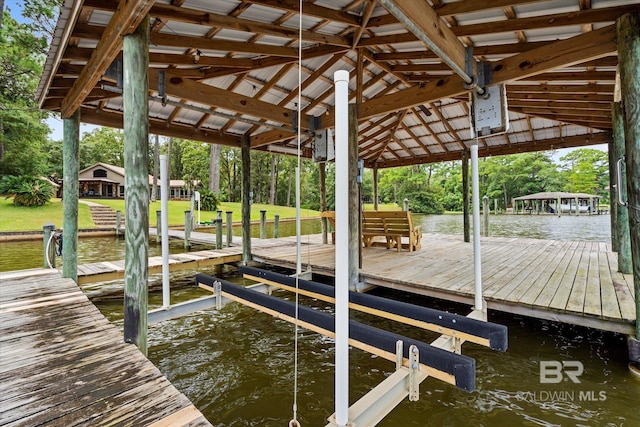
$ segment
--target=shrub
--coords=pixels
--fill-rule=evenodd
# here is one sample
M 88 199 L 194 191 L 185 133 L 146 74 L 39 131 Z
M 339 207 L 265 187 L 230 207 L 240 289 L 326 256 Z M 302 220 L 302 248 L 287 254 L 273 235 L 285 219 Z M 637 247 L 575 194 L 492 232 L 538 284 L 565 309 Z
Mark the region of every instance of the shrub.
M 13 204 L 20 206 L 34 207 L 46 205 L 53 195 L 53 186 L 47 181 L 39 178 L 28 176 L 4 176 L 0 182 L 0 195 L 5 197 L 14 199 Z
M 218 206 L 219 202 L 215 194 L 210 191 L 206 189 L 199 190 L 200 194 L 200 206 L 202 210 L 207 211 L 216 211 Z

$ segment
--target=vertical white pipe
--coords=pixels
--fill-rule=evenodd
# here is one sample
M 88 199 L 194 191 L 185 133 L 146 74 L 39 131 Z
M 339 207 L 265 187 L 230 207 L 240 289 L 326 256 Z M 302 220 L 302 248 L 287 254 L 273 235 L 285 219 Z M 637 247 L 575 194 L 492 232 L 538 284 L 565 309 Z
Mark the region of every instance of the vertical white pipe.
M 480 209 L 479 186 L 478 153 L 478 146 L 477 141 L 470 146 L 472 175 L 472 203 L 473 225 L 474 268 L 475 292 L 475 309 L 479 310 L 483 310 L 482 278 L 481 273 L 481 257 L 480 234 Z
M 349 275 L 349 224 L 349 203 L 348 184 L 349 180 L 348 147 L 348 115 L 348 94 L 349 72 L 345 70 L 339 70 L 334 73 L 335 91 L 335 159 L 336 167 L 335 176 L 336 188 L 335 195 L 336 217 L 335 267 L 335 344 L 336 348 L 335 357 L 335 421 L 338 426 L 344 426 L 348 423 L 349 359 L 348 349 L 349 327 L 348 295 Z
M 162 278 L 163 300 L 163 308 L 170 308 L 170 291 L 169 268 L 169 246 L 168 223 L 168 203 L 169 185 L 167 169 L 167 155 L 159 155 L 160 160 L 161 202 L 161 238 L 162 260 Z
M 301 180 L 300 169 L 300 157 L 298 157 L 297 162 L 297 166 L 295 170 L 296 188 L 296 249 L 296 274 L 299 275 L 302 273 L 301 236 L 301 216 L 300 199 L 301 185 L 300 178 Z

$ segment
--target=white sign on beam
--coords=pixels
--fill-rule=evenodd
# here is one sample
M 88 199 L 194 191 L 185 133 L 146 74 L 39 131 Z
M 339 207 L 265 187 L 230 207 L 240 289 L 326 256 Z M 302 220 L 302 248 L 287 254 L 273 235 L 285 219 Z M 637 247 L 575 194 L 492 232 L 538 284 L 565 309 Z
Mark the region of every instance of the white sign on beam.
M 470 115 L 471 127 L 470 129 L 472 138 L 482 138 L 499 134 L 506 133 L 509 128 L 509 117 L 507 107 L 507 102 L 505 85 L 502 84 L 485 87 L 485 94 L 481 95 L 474 91 L 470 95 Z

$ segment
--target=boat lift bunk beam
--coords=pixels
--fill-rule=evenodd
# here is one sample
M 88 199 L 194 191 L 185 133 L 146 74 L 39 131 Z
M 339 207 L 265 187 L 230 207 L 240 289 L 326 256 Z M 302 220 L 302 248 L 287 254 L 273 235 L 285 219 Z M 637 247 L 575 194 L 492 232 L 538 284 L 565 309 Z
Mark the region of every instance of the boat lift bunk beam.
M 349 296 L 349 307 L 353 309 L 396 321 L 485 346 L 497 351 L 506 351 L 508 344 L 508 331 L 506 326 L 475 319 L 460 315 L 366 294 L 350 291 Z M 297 290 L 300 294 L 334 304 L 335 290 L 332 286 L 312 281 L 304 280 L 270 271 L 251 267 L 240 267 L 239 270 L 246 278 L 296 293 L 296 280 L 298 284 Z
M 448 383 L 468 392 L 475 390 L 475 360 L 469 357 L 449 352 L 407 337 L 382 330 L 355 321 L 349 320 L 349 345 L 364 350 L 391 361 L 396 361 L 396 342 L 403 341 L 403 366 L 409 366 L 409 347 L 414 344 L 419 350 L 419 355 L 420 372 Z M 220 298 L 225 298 L 236 301 L 281 319 L 295 323 L 295 304 L 287 301 L 210 276 L 203 274 L 196 274 L 196 281 L 215 288 L 220 285 Z M 298 324 L 303 328 L 335 338 L 335 319 L 332 315 L 315 310 L 305 306 L 298 306 Z

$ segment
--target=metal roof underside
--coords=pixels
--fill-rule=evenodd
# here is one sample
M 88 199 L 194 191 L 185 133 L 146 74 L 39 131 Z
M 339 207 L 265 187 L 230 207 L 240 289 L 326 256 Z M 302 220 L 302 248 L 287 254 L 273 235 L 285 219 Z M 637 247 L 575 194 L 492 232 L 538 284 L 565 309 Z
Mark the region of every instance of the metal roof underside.
M 298 49 L 299 3 L 295 0 L 158 0 L 148 8 L 151 22 L 149 132 L 239 147 L 241 135 L 249 135 L 253 149 L 278 151 L 280 147 L 295 147 L 296 139 L 291 119 L 298 107 Z M 480 156 L 485 156 L 597 144 L 608 142 L 616 78 L 615 19 L 640 8 L 638 0 L 555 0 L 547 1 L 487 0 L 448 1 L 434 0 L 427 4 L 462 46 L 472 46 L 476 60 L 491 61 L 495 77 L 506 82 L 511 126 L 507 134 L 479 140 Z M 308 116 L 320 116 L 324 127 L 333 124 L 333 72 L 342 68 L 351 72 L 352 103 L 359 97 L 359 151 L 367 166 L 387 167 L 459 159 L 470 143 L 468 92 L 458 76 L 376 0 L 319 0 L 303 2 L 301 88 L 302 128 L 308 128 Z M 45 66 L 38 93 L 42 109 L 60 111 L 90 62 L 120 2 L 108 0 L 66 0 Z M 82 122 L 121 128 L 123 101 L 115 81 L 101 74 L 80 105 Z M 168 82 L 166 103 L 158 98 L 158 73 L 164 69 Z M 547 60 L 558 50 L 568 61 Z M 310 142 L 304 134 L 305 155 L 310 155 Z M 127 0 L 131 3 L 148 3 L 144 0 Z

